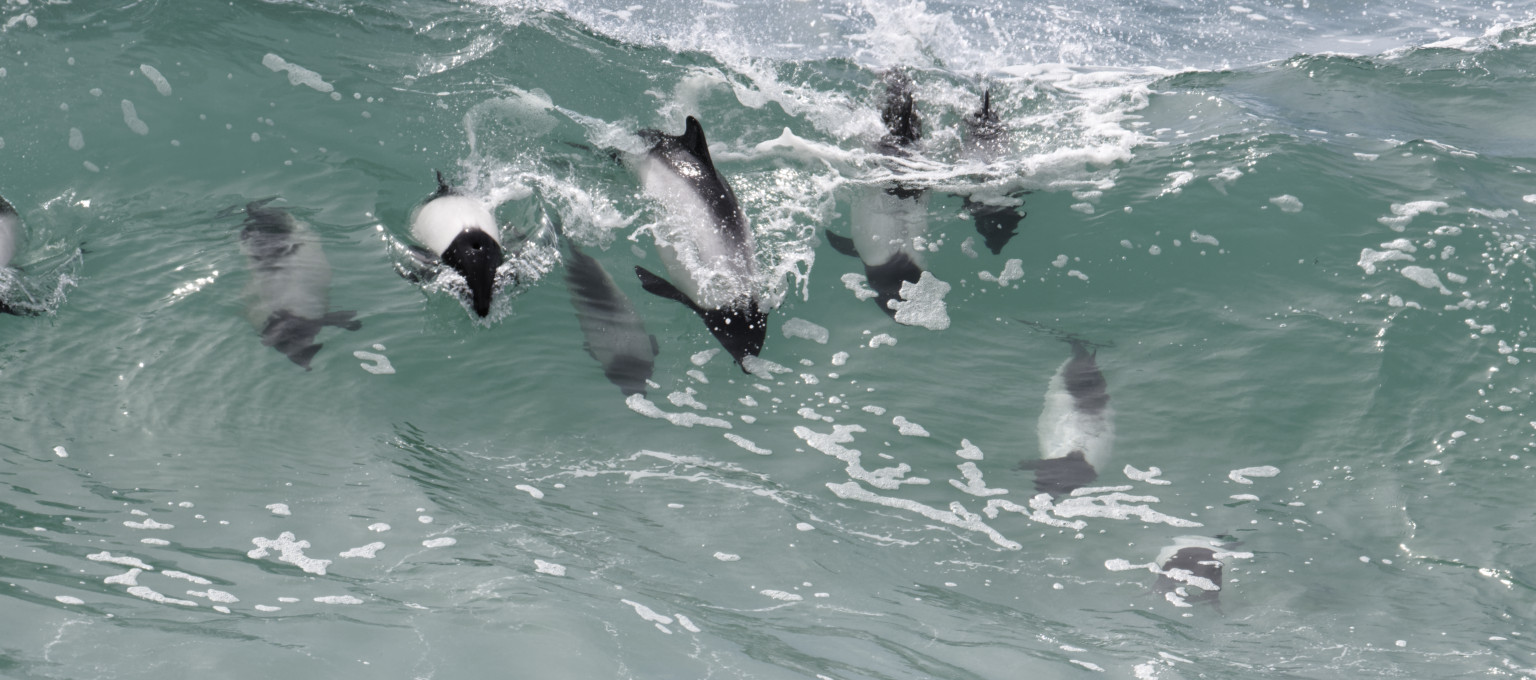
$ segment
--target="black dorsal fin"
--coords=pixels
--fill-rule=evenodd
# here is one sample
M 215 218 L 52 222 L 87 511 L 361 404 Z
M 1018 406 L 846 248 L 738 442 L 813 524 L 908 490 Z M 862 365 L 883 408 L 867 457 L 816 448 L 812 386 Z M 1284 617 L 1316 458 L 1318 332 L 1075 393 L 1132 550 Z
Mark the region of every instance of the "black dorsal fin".
M 990 104 L 990 89 L 984 90 L 983 101 L 979 113 L 979 118 L 983 121 L 990 121 L 995 120 L 995 114 L 991 111 Z
M 444 196 L 454 194 L 452 187 L 445 181 L 441 171 L 435 171 L 438 188 L 431 197 L 435 199 Z
M 700 123 L 694 116 L 687 116 L 684 133 L 677 138 L 680 145 L 686 150 L 707 163 L 711 164 L 707 143 L 704 132 Z
M 2 196 L 0 196 L 0 215 L 12 214 L 10 215 L 18 214 L 14 206 L 10 203 Z

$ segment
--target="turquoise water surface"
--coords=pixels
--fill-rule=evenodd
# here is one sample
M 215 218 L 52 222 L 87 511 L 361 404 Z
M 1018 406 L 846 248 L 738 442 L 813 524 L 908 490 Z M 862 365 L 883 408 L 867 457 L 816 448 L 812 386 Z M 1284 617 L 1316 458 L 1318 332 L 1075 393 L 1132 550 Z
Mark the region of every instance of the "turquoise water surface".
M 1062 677 L 1183 678 L 1530 677 L 1536 674 L 1536 502 L 1530 498 L 1536 299 L 1530 232 L 1536 204 L 1536 4 L 1351 3 L 973 2 L 375 2 L 94 3 L 0 2 L 0 193 L 18 208 L 26 238 L 0 280 L 0 299 L 31 316 L 0 315 L 0 676 L 22 678 L 947 678 Z M 668 214 L 624 161 L 645 150 L 637 129 L 678 133 L 696 115 L 753 228 L 769 337 L 751 374 L 739 369 L 689 309 L 641 290 L 634 266 L 666 272 L 654 242 Z M 241 247 L 242 205 L 266 198 L 312 228 L 330 271 L 329 310 L 357 312 L 358 330 L 324 327 L 309 371 L 267 346 L 247 318 L 253 269 Z M 409 282 L 410 212 L 436 188 L 435 169 L 494 212 L 514 253 L 490 316 L 475 317 L 451 274 Z M 832 248 L 824 232 L 849 234 L 864 195 L 899 179 L 926 192 L 924 312 L 900 323 L 860 296 L 865 267 Z M 1053 377 L 1072 353 L 1063 334 L 1093 342 L 1112 408 L 1111 459 L 1075 496 L 1035 494 L 1033 472 Z M 545 227 L 554 223 L 612 276 L 659 349 L 646 394 L 625 397 L 588 353 L 566 282 L 570 251 Z M 1156 587 L 1162 549 L 1187 536 L 1223 537 L 1220 604 L 1191 602 Z M 909 73 L 926 133 L 919 151 L 897 163 L 876 153 L 886 72 Z M 1022 205 L 1018 234 L 993 254 L 972 220 L 976 201 Z M 1009 138 L 994 157 L 975 154 L 963 124 L 988 90 Z

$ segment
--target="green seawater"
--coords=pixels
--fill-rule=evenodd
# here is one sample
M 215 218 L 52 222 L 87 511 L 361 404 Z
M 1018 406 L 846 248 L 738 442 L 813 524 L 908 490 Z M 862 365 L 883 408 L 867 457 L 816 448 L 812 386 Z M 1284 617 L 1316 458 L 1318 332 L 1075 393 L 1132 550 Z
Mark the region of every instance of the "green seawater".
M 1536 29 L 1527 4 L 1480 8 L 1400 2 L 1364 16 L 1342 5 L 1097 3 L 1082 8 L 906 2 L 641 5 L 386 2 L 76 3 L 6 0 L 0 7 L 0 191 L 17 208 L 28 232 L 0 297 L 40 315 L 0 318 L 0 678 L 1069 678 L 1529 677 L 1536 673 L 1533 460 L 1531 216 L 1536 215 Z M 664 272 L 651 235 L 662 211 L 617 156 L 643 150 L 636 129 L 679 131 L 689 114 L 704 122 L 713 156 L 754 226 L 770 327 L 757 375 L 736 367 L 689 309 L 641 290 L 633 266 Z M 487 321 L 474 318 L 448 283 L 401 278 L 411 210 L 434 191 L 436 169 L 494 209 L 509 243 L 556 220 L 624 289 L 660 348 L 645 405 L 623 396 L 585 350 L 556 247 L 534 239 Z M 940 329 L 898 324 L 846 284 L 865 272 L 823 235 L 849 232 L 855 193 L 893 178 L 876 154 L 882 73 L 899 65 L 913 75 L 927 137 L 903 179 L 928 191 L 927 271 L 947 285 Z M 250 266 L 240 249 L 241 205 L 271 197 L 318 232 L 331 270 L 330 309 L 356 311 L 360 330 L 325 329 L 308 372 L 267 346 L 245 317 Z M 1039 497 L 1019 463 L 1040 457 L 1037 427 L 1052 377 L 1072 353 L 1061 333 L 1093 341 L 1115 415 L 1112 460 L 1076 498 Z M 1219 605 L 1186 603 L 1155 590 L 1157 555 L 1178 536 L 1229 536 Z M 981 245 L 965 196 L 1022 199 L 1019 233 L 996 255 Z M 987 88 L 1011 135 L 1006 154 L 987 163 L 967 155 L 963 122 Z

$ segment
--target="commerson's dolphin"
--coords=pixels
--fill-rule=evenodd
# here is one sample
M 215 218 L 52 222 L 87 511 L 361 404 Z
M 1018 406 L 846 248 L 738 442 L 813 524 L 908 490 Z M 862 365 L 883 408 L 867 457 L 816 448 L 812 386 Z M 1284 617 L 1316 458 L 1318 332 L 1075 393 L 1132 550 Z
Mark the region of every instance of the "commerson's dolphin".
M 240 235 L 242 249 L 250 262 L 252 273 L 247 289 L 248 319 L 260 334 L 264 345 L 273 347 L 297 364 L 309 370 L 311 361 L 322 345 L 314 341 L 323 326 L 335 326 L 355 331 L 362 325 L 354 319 L 355 311 L 329 312 L 329 291 L 331 271 L 317 235 L 309 224 L 282 209 L 265 207 L 273 198 L 247 203 L 245 220 Z
M 1154 590 L 1169 600 L 1181 605 L 1206 602 L 1219 607 L 1219 596 L 1222 585 L 1223 564 L 1220 551 L 1234 544 L 1221 539 L 1230 537 L 1181 536 L 1174 539 L 1173 544 L 1163 548 L 1155 561 L 1160 567 Z
M 1114 438 L 1113 410 L 1110 406 L 1106 382 L 1096 363 L 1096 351 L 1089 351 L 1087 342 L 1068 337 L 1073 354 L 1050 380 L 1038 424 L 1039 445 L 1042 459 L 1021 463 L 1018 468 L 1036 470 L 1036 492 L 1064 495 L 1093 482 L 1109 460 Z
M 753 232 L 730 186 L 713 165 L 702 127 L 696 118 L 688 116 L 683 134 L 674 137 L 656 130 L 641 130 L 640 135 L 653 146 L 637 160 L 637 171 L 646 193 L 663 205 L 666 213 L 656 228 L 656 244 L 672 282 L 638 265 L 635 270 L 645 291 L 686 305 L 701 317 L 706 327 L 739 364 L 760 352 L 767 336 L 767 311 L 763 310 L 756 267 Z
M 860 258 L 863 263 L 870 288 L 874 290 L 878 306 L 894 318 L 897 311 L 890 303 L 899 299 L 903 282 L 918 283 L 923 272 L 923 255 L 916 242 L 926 234 L 928 226 L 927 193 L 924 189 L 897 182 L 861 189 L 854 195 L 851 207 L 851 239 L 826 231 L 830 244 L 840 253 Z M 910 77 L 900 70 L 893 70 L 885 76 L 886 91 L 882 111 L 882 120 L 888 130 L 875 147 L 883 155 L 895 158 L 907 157 L 918 147 L 923 135 L 922 121 L 915 108 L 914 85 Z
M 570 255 L 566 263 L 566 280 L 573 306 L 585 339 L 585 347 L 589 354 L 600 363 L 606 376 L 624 395 L 645 394 L 659 348 L 655 337 L 647 332 L 642 321 L 629 299 L 596 259 L 586 254 L 574 243 L 567 240 Z
M 0 270 L 9 267 L 19 247 L 23 234 L 20 216 L 14 206 L 4 198 L 0 196 Z M 24 314 L 6 304 L 4 300 L 0 300 L 0 313 L 19 315 Z
M 1000 254 L 1001 250 L 1016 233 L 1020 222 L 1027 215 L 1018 210 L 1008 197 L 1002 196 L 997 197 L 998 203 L 982 202 L 972 195 L 964 198 L 964 208 L 972 217 L 978 232 L 982 237 L 987 248 L 994 254 Z M 967 152 L 978 160 L 989 163 L 998 160 L 1008 151 L 1009 133 L 991 106 L 990 89 L 983 93 L 982 102 L 979 109 L 965 118 L 965 132 L 964 145 Z
M 413 210 L 410 220 L 412 236 L 426 248 L 416 249 L 415 254 L 425 265 L 446 264 L 462 276 L 468 289 L 472 306 L 476 314 L 482 318 L 488 316 L 497 285 L 496 274 L 505 259 L 495 219 L 481 202 L 466 195 L 447 184 L 439 171 L 437 175 L 438 188 L 427 200 Z

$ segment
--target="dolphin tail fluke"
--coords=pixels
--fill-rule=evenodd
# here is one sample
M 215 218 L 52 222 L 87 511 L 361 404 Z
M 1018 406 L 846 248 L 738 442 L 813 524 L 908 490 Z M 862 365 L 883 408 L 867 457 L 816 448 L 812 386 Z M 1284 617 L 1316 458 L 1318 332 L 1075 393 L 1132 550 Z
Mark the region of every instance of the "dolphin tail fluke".
M 827 229 L 826 234 L 829 244 L 838 252 L 844 255 L 857 258 L 859 254 L 852 239 L 837 234 Z
M 638 265 L 634 268 L 644 290 L 660 297 L 676 301 L 688 307 L 697 313 L 702 313 L 695 302 L 675 286 L 661 277 Z
M 355 331 L 361 328 L 361 322 L 355 319 L 357 312 L 353 309 L 327 313 L 322 320 L 322 325 L 336 326 L 351 331 Z
M 296 364 L 303 367 L 306 371 L 311 370 L 310 364 L 314 357 L 322 347 L 324 343 L 316 343 L 296 350 L 288 355 L 291 360 Z
M 1035 488 L 1037 492 L 1061 496 L 1070 494 L 1074 490 L 1086 486 L 1096 480 L 1097 472 L 1081 451 L 1074 451 L 1065 457 L 1024 461 L 1016 468 L 1023 470 L 1034 470 L 1036 474 Z

